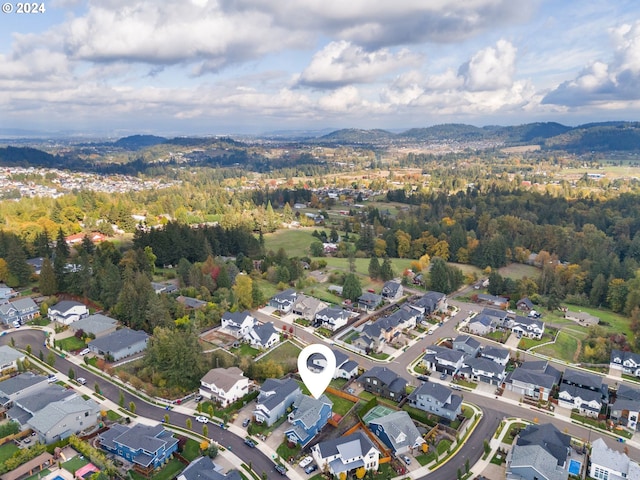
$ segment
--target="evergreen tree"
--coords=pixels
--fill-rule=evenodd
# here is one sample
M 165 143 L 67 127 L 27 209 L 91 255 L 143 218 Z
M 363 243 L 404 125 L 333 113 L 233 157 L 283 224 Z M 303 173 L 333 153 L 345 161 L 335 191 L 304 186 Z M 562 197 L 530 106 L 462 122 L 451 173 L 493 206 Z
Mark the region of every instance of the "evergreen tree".
M 450 293 L 446 264 L 440 257 L 436 257 L 432 260 L 429 278 L 429 288 L 434 291 L 444 293 Z
M 66 291 L 67 284 L 66 277 L 66 266 L 70 252 L 62 229 L 60 227 L 56 239 L 56 244 L 54 250 L 54 256 L 53 267 L 56 279 L 57 286 L 59 291 Z
M 380 268 L 380 277 L 383 281 L 387 281 L 393 279 L 394 277 L 394 273 L 391 262 L 389 258 L 390 257 L 385 257 L 385 258 Z
M 252 307 L 257 307 L 263 305 L 265 301 L 264 295 L 257 281 L 253 281 L 252 286 L 252 293 L 251 291 L 252 299 Z
M 343 286 L 343 291 L 342 296 L 354 302 L 362 295 L 362 289 L 359 278 L 353 273 L 348 273 L 345 278 Z
M 371 279 L 375 280 L 379 278 L 380 276 L 380 271 L 381 267 L 379 263 L 377 256 L 373 255 L 375 256 L 372 256 L 369 263 L 368 272 Z
M 55 294 L 57 291 L 57 286 L 56 279 L 52 264 L 48 258 L 44 258 L 39 279 L 39 287 L 41 294 L 46 296 Z
M 6 261 L 9 273 L 9 277 L 7 285 L 12 287 L 17 286 L 23 286 L 28 284 L 32 273 L 32 268 L 26 261 L 26 256 L 23 248 L 18 239 L 16 238 L 9 243 Z

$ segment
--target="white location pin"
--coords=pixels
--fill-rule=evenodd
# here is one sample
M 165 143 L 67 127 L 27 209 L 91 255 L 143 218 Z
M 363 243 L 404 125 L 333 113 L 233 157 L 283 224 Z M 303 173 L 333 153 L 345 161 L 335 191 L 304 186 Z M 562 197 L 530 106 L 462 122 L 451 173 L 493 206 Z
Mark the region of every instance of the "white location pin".
M 334 353 L 328 346 L 321 344 L 311 344 L 304 348 L 300 353 L 298 357 L 298 370 L 303 382 L 310 392 L 313 397 L 317 399 L 322 395 L 332 379 L 336 368 L 336 359 Z M 310 370 L 307 365 L 308 358 L 314 354 L 321 354 L 326 360 L 326 365 L 321 372 L 316 373 Z

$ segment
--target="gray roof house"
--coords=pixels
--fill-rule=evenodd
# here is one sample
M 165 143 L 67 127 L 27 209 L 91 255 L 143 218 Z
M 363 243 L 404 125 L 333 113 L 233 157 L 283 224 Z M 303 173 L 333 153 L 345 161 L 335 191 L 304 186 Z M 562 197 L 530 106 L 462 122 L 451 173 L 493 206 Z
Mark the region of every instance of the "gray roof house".
M 244 337 L 244 340 L 252 346 L 261 349 L 268 349 L 280 341 L 280 334 L 272 322 L 266 322 L 268 323 L 254 325 L 253 328 L 248 331 Z
M 127 328 L 123 328 L 105 336 L 93 340 L 88 344 L 88 348 L 96 354 L 110 357 L 115 361 L 145 351 L 149 340 L 149 335 L 142 331 L 137 331 Z
M 70 329 L 74 332 L 81 330 L 86 333 L 93 335 L 96 339 L 116 331 L 118 325 L 118 321 L 112 318 L 102 314 L 93 314 L 74 322 L 70 325 Z
M 464 352 L 447 348 L 439 345 L 431 345 L 425 348 L 425 354 L 422 359 L 422 364 L 431 371 L 436 371 L 454 375 L 464 366 L 464 360 L 467 356 Z
M 229 334 L 238 339 L 242 339 L 248 334 L 251 329 L 253 329 L 257 322 L 250 312 L 245 310 L 241 312 L 233 312 L 225 311 L 221 317 L 221 325 L 220 330 L 225 333 Z
M 148 469 L 156 468 L 165 463 L 178 448 L 178 439 L 174 437 L 172 433 L 160 425 L 151 426 L 142 424 L 136 424 L 132 426 L 113 424 L 108 430 L 99 434 L 98 439 L 101 447 L 111 453 L 119 456 L 143 468 Z
M 35 275 L 40 275 L 44 260 L 44 257 L 35 257 L 26 260 L 26 263 L 30 265 L 34 270 Z
M 511 320 L 507 311 L 502 310 L 498 310 L 493 308 L 483 308 L 479 315 L 485 315 L 491 318 L 494 322 L 496 326 L 505 327 L 510 326 Z
M 632 388 L 621 382 L 618 388 L 615 402 L 610 405 L 611 419 L 621 425 L 626 427 L 632 431 L 640 430 L 640 389 Z
M 288 416 L 288 420 L 291 426 L 285 429 L 285 434 L 289 441 L 299 444 L 304 448 L 321 431 L 333 414 L 332 410 L 333 402 L 325 395 L 321 395 L 318 399 L 303 394 L 296 399 L 293 405 L 293 411 Z
M 21 396 L 30 394 L 38 391 L 48 386 L 47 377 L 29 372 L 25 372 L 0 382 L 0 405 L 7 407 L 6 406 Z
M 598 438 L 592 442 L 592 449 L 590 457 L 589 473 L 589 477 L 597 479 L 618 480 L 625 480 L 640 479 L 640 466 L 637 462 L 632 460 L 625 454 L 609 448 L 601 438 Z
M 516 308 L 519 310 L 527 312 L 534 309 L 534 305 L 532 301 L 527 297 L 522 297 L 516 304 Z
M 389 302 L 393 302 L 398 300 L 403 297 L 404 292 L 403 287 L 399 280 L 392 280 L 384 283 L 381 291 L 381 295 L 383 299 Z
M 387 398 L 399 401 L 404 397 L 407 383 L 405 379 L 386 367 L 377 366 L 372 368 L 359 377 L 358 382 L 362 384 L 365 391 Z
M 346 325 L 351 317 L 349 312 L 341 307 L 326 307 L 315 314 L 314 325 L 322 326 L 331 330 L 334 331 Z
M 410 306 L 420 312 L 426 317 L 432 315 L 433 313 L 446 311 L 447 307 L 447 298 L 444 293 L 429 291 L 417 300 L 411 302 Z
M 49 307 L 47 314 L 50 320 L 60 323 L 64 325 L 69 325 L 76 321 L 86 317 L 89 315 L 89 311 L 86 305 L 76 301 L 68 300 L 63 300 L 51 307 Z
M 257 400 L 257 404 L 253 412 L 253 417 L 257 423 L 264 423 L 269 427 L 286 413 L 286 409 L 293 404 L 302 393 L 298 383 L 293 379 L 270 379 L 265 380 L 262 386 Z
M 406 411 L 400 410 L 378 418 L 369 422 L 368 428 L 389 448 L 397 455 L 405 453 L 409 451 L 420 447 L 425 441 L 409 415 Z
M 610 359 L 610 368 L 620 370 L 624 373 L 638 377 L 640 377 L 640 353 L 636 353 L 612 349 Z
M 464 360 L 464 366 L 458 373 L 470 379 L 498 386 L 502 384 L 506 376 L 505 369 L 505 365 L 500 364 L 486 358 L 480 357 L 469 357 Z
M 553 480 L 566 480 L 569 472 L 565 469 L 571 449 L 570 445 L 571 437 L 561 432 L 553 424 L 542 424 L 540 425 L 528 425 L 519 435 L 507 458 L 507 479 L 518 480 L 522 479 L 531 480 L 536 477 L 540 480 L 544 479 Z
M 316 318 L 316 314 L 322 310 L 328 307 L 328 304 L 320 300 L 313 297 L 302 294 L 298 294 L 296 297 L 291 309 L 292 313 L 298 315 L 307 320 L 312 321 Z
M 341 350 L 333 347 L 332 350 L 336 359 L 336 368 L 334 372 L 333 378 L 344 378 L 349 379 L 357 375 L 358 369 L 358 364 L 356 361 L 350 360 L 349 356 Z M 311 354 L 307 361 L 308 368 L 319 373 L 326 365 L 326 360 L 321 354 Z
M 227 368 L 217 368 L 209 370 L 201 379 L 199 392 L 204 397 L 211 399 L 225 407 L 240 399 L 249 393 L 249 378 L 245 377 L 242 370 L 237 367 L 231 367 Z
M 510 358 L 510 351 L 500 347 L 486 346 L 482 348 L 480 353 L 482 357 L 487 358 L 495 362 L 506 366 Z
M 477 296 L 478 302 L 489 304 L 494 306 L 503 307 L 508 304 L 508 299 L 504 297 L 487 294 L 478 294 Z
M 0 305 L 0 321 L 6 325 L 11 325 L 13 322 L 18 321 L 22 324 L 36 317 L 40 316 L 40 311 L 38 306 L 31 297 L 23 297 L 1 304 Z
M 186 307 L 192 309 L 198 309 L 203 308 L 207 305 L 206 301 L 201 300 L 191 297 L 180 295 L 175 299 L 180 303 Z
M 364 310 L 368 312 L 372 312 L 381 304 L 383 300 L 383 296 L 373 293 L 369 292 L 365 292 L 357 299 L 357 305 L 359 309 Z
M 287 313 L 291 311 L 297 296 L 297 292 L 293 289 L 288 289 L 283 291 L 276 294 L 269 300 L 268 305 L 280 311 Z
M 177 480 L 242 480 L 242 477 L 239 471 L 234 469 L 229 471 L 225 474 L 222 473 L 223 468 L 214 463 L 208 456 L 203 457 L 199 457 L 194 460 L 177 476 Z
M 21 362 L 25 360 L 26 356 L 25 354 L 7 345 L 0 345 L 0 374 L 4 375 L 10 373 L 11 370 L 17 370 L 18 362 L 19 360 Z
M 332 475 L 339 475 L 343 472 L 348 474 L 354 472 L 358 468 L 363 467 L 368 470 L 377 471 L 379 464 L 380 451 L 376 448 L 367 435 L 360 431 L 357 431 L 350 435 L 320 442 L 313 446 L 311 450 L 312 456 L 320 470 L 324 470 L 325 466 Z
M 481 345 L 479 341 L 472 337 L 468 335 L 458 335 L 453 341 L 453 349 L 461 351 L 471 356 L 476 356 L 480 350 Z
M 545 361 L 533 361 L 531 362 L 525 362 L 509 374 L 505 380 L 507 390 L 513 391 L 521 395 L 545 401 L 548 401 L 553 386 L 559 384 L 561 373 Z
M 408 395 L 408 400 L 409 404 L 426 412 L 434 414 L 449 420 L 454 420 L 461 412 L 462 397 L 458 395 L 453 394 L 451 390 L 443 385 L 431 382 L 424 382 Z
M 494 331 L 495 329 L 495 320 L 491 317 L 485 314 L 479 314 L 474 317 L 467 323 L 467 327 L 470 332 L 477 335 L 485 335 Z
M 538 319 L 530 317 L 516 316 L 511 323 L 511 328 L 512 332 L 519 336 L 526 336 L 530 338 L 535 338 L 540 339 L 545 329 L 545 324 Z
M 578 409 L 581 414 L 593 417 L 597 417 L 603 405 L 603 401 L 601 393 L 574 385 L 569 385 L 562 383 L 559 390 L 558 405 L 570 409 Z

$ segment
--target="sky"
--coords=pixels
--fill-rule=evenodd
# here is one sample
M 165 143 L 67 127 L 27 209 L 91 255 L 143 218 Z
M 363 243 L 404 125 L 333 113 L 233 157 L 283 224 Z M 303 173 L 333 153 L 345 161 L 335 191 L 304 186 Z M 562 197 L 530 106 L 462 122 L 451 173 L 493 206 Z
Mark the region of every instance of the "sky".
M 16 13 L 18 2 L 4 2 L 2 10 L 13 8 L 12 13 L 0 13 L 0 132 L 16 131 L 65 132 L 116 136 L 137 133 L 168 135 L 262 134 L 267 132 L 351 128 L 379 128 L 395 131 L 446 123 L 464 123 L 474 125 L 512 125 L 549 120 L 572 126 L 595 121 L 640 120 L 640 2 L 632 0 L 224 0 L 45 0 L 37 13 Z

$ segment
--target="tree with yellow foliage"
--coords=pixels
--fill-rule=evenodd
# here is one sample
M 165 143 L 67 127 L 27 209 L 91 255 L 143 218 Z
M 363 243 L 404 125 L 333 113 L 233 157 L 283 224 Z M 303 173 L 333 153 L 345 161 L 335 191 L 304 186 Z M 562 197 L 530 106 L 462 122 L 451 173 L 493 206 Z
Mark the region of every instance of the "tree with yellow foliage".
M 365 478 L 364 477 L 366 473 L 366 469 L 363 467 L 359 467 L 356 471 L 356 477 L 359 479 Z

